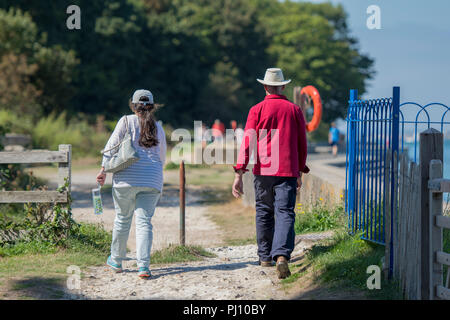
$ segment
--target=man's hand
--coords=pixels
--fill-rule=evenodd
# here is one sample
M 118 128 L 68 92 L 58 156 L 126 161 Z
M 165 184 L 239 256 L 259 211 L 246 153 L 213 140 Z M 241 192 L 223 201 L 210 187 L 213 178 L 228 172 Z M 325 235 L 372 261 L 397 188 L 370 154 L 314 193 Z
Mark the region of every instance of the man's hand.
M 235 175 L 235 179 L 233 183 L 232 189 L 232 193 L 235 198 L 239 198 L 243 193 L 244 195 L 243 189 L 243 185 L 242 176 L 243 172 L 242 171 L 238 171 Z
M 96 178 L 97 182 L 102 186 L 104 185 L 106 178 L 106 173 L 104 172 L 104 168 L 102 167 Z
M 297 193 L 299 193 L 302 186 L 302 173 L 300 173 L 300 175 L 297 179 Z

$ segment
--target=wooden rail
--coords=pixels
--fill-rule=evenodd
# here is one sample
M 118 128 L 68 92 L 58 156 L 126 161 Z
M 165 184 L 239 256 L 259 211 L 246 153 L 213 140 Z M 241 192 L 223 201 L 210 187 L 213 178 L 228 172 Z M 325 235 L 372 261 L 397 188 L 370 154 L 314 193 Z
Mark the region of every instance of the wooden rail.
M 42 163 L 58 163 L 58 187 L 65 185 L 65 179 L 68 179 L 69 187 L 67 192 L 49 191 L 0 191 L 0 203 L 9 203 L 48 202 L 64 203 L 68 201 L 68 193 L 70 193 L 71 179 L 71 145 L 59 145 L 58 151 L 37 150 L 18 152 L 0 152 L 0 164 L 9 164 Z
M 450 192 L 450 180 L 443 178 L 443 166 L 441 160 L 431 160 L 429 168 L 429 173 L 430 179 L 428 183 L 429 189 L 430 207 L 429 222 L 430 230 L 429 228 L 430 241 L 429 270 L 430 300 L 437 299 L 450 300 L 450 254 L 443 252 L 443 228 L 450 229 L 450 217 L 443 215 L 443 192 Z M 444 287 L 443 283 L 443 265 L 447 265 L 447 276 Z

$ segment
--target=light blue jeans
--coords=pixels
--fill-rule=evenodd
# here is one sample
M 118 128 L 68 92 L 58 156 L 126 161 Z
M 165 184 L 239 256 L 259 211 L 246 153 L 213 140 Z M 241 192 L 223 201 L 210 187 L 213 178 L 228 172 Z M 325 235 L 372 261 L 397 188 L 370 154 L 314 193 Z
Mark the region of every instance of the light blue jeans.
M 132 187 L 124 187 L 112 188 L 112 192 L 116 215 L 113 229 L 111 251 L 111 258 L 114 263 L 121 264 L 126 257 L 127 242 L 132 221 L 133 214 L 136 213 L 135 225 L 136 223 L 136 246 L 137 266 L 140 267 L 148 268 L 150 264 L 150 254 L 153 237 L 153 227 L 151 222 L 155 209 L 157 203 L 160 197 L 160 191 L 154 188 L 148 187 Z

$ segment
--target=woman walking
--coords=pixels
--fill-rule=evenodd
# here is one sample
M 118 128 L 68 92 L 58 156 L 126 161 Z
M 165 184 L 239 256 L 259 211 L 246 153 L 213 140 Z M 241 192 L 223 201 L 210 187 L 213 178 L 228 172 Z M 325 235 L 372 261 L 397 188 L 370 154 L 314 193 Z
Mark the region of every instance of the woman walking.
M 166 150 L 165 134 L 161 125 L 155 120 L 154 115 L 155 108 L 152 93 L 147 90 L 137 90 L 133 95 L 130 107 L 135 114 L 123 116 L 118 122 L 104 149 L 107 150 L 119 144 L 128 130 L 132 139 L 132 144 L 139 156 L 139 160 L 122 170 L 113 173 L 112 179 L 113 183 L 112 192 L 116 216 L 114 223 L 112 238 L 111 253 L 107 260 L 107 264 L 114 272 L 122 272 L 122 262 L 126 257 L 127 242 L 133 215 L 136 214 L 136 245 L 137 265 L 139 269 L 138 275 L 142 278 L 149 278 L 151 274 L 149 269 L 150 257 L 153 235 L 151 220 L 162 191 L 163 183 L 163 167 L 165 162 Z M 97 182 L 103 186 L 106 178 L 105 163 L 114 154 L 114 150 L 104 153 L 101 170 L 97 176 Z

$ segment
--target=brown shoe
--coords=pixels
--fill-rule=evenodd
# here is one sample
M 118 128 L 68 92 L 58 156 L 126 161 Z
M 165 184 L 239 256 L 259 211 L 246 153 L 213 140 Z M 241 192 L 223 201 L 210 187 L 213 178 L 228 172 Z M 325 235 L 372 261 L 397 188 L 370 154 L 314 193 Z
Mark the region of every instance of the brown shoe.
M 283 256 L 278 256 L 277 258 L 276 267 L 277 275 L 279 279 L 284 279 L 290 276 L 291 274 L 290 269 L 289 271 L 288 260 Z
M 259 265 L 263 267 L 271 267 L 273 266 L 273 262 L 271 261 L 263 261 L 259 260 Z

